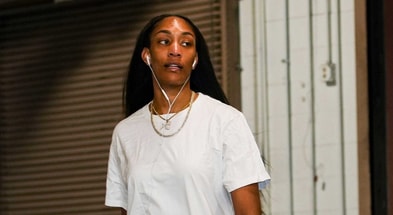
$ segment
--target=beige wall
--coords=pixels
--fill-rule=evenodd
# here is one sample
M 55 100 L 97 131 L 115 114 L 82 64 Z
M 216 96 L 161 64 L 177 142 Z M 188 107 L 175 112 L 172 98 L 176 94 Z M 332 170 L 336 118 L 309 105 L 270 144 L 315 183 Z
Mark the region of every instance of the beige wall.
M 357 110 L 357 106 L 355 30 L 355 6 L 353 1 L 241 1 L 240 6 L 242 85 L 242 99 L 243 109 L 253 129 L 264 155 L 268 159 L 269 167 L 272 177 L 272 182 L 265 196 L 268 214 L 341 214 L 354 215 L 359 213 L 359 192 Z M 333 75 L 332 79 L 326 76 L 327 69 L 332 69 Z

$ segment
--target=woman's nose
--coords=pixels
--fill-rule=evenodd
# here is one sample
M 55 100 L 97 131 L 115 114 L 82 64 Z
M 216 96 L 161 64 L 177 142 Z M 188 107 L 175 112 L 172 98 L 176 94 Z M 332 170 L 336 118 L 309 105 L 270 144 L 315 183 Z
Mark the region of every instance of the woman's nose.
M 179 44 L 175 42 L 176 43 L 172 43 L 171 47 L 170 45 L 169 56 L 173 57 L 177 57 L 181 56 L 180 50 L 180 46 Z

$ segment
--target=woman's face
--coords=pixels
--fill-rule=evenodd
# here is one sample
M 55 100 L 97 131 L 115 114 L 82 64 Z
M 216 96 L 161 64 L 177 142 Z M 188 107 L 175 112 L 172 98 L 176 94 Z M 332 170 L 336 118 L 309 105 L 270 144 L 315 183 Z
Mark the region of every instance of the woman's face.
M 172 16 L 174 17 L 168 17 L 159 22 L 152 32 L 150 40 L 151 42 L 150 49 L 144 48 L 142 53 L 142 57 L 147 64 L 147 58 L 150 57 L 150 63 L 152 68 L 155 73 L 158 80 L 163 87 L 176 87 L 181 86 L 191 73 L 194 61 L 197 63 L 196 42 L 195 35 L 190 25 L 186 21 L 181 18 Z

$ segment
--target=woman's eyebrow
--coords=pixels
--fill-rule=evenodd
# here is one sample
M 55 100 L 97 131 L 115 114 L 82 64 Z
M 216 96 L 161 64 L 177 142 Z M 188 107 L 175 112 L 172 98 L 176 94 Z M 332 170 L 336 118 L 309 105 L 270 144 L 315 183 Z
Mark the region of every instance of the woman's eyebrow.
M 172 34 L 171 31 L 167 30 L 160 30 L 154 34 L 156 35 L 162 33 L 166 34 L 170 34 L 168 35 Z M 186 32 L 188 31 L 180 33 L 183 35 L 188 35 L 194 37 L 194 34 L 190 32 Z

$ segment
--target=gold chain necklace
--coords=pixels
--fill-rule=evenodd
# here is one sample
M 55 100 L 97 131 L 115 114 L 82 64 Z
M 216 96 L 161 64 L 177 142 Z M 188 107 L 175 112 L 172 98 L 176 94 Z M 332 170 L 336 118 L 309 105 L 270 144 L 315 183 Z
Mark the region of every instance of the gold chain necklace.
M 179 113 L 183 110 L 187 108 L 187 107 L 191 105 L 189 103 L 182 108 L 181 109 L 180 111 L 173 114 L 169 118 L 165 118 L 158 113 L 154 107 L 153 101 L 151 104 L 151 109 L 153 110 L 154 114 L 159 116 L 161 119 L 165 121 L 165 124 L 164 122 L 161 129 L 164 128 L 167 130 L 170 130 L 171 122 L 169 121 L 173 118 Z
M 186 116 L 180 127 L 174 132 L 170 134 L 164 134 L 159 131 L 156 127 L 154 123 L 153 116 L 153 112 L 157 113 L 154 108 L 151 101 L 150 107 L 151 123 L 154 130 L 159 136 L 166 137 L 171 137 L 175 135 L 180 132 L 180 131 L 184 126 L 189 116 L 190 110 L 191 112 L 192 105 L 194 98 L 194 93 L 192 90 L 192 93 L 191 98 L 189 104 L 185 107 L 189 106 Z M 168 123 L 170 119 L 172 119 L 177 113 L 176 113 L 170 117 L 170 118 L 166 119 L 162 117 L 158 114 L 160 117 L 162 119 Z M 167 130 L 171 129 L 170 128 L 170 122 L 168 129 L 166 126 L 168 125 L 164 124 L 163 125 L 161 129 L 164 128 Z

